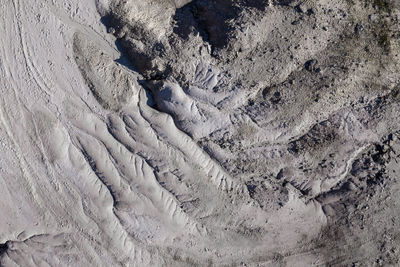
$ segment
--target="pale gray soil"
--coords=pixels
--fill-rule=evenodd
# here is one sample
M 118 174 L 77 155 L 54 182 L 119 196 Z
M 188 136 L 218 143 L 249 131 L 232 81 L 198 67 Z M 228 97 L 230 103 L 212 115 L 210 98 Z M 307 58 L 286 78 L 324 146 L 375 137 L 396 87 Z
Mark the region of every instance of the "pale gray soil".
M 400 266 L 400 2 L 396 0 L 221 0 L 0 0 L 0 82 L 0 266 L 340 266 Z

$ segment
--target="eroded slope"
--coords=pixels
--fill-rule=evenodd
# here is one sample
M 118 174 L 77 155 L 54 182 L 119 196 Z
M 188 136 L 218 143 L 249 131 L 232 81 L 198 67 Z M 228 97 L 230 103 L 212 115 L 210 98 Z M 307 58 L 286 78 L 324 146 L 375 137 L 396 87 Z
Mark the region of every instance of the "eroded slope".
M 0 72 L 2 82 L 0 181 L 2 185 L 0 244 L 1 266 L 280 266 L 381 266 L 398 264 L 398 194 L 399 104 L 399 3 L 387 0 L 284 1 L 232 0 L 157 1 L 149 0 L 107 1 L 103 0 L 87 3 L 79 1 L 1 1 L 3 26 L 1 35 L 8 37 L 2 42 Z

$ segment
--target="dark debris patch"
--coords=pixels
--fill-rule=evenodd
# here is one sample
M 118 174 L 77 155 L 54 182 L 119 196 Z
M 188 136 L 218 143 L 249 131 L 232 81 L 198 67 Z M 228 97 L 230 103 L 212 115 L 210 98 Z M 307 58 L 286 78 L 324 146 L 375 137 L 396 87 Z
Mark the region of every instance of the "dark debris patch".
M 221 0 L 217 1 L 213 0 L 195 0 L 176 10 L 174 17 L 176 24 L 174 31 L 177 35 L 186 40 L 191 33 L 200 35 L 204 41 L 208 42 L 212 46 L 213 50 L 217 50 L 226 46 L 229 42 L 230 33 L 235 29 L 228 22 L 237 19 L 245 8 L 253 8 L 262 11 L 266 8 L 268 1 L 262 0 Z
M 3 243 L 1 244 L 0 245 L 0 258 L 5 252 L 6 254 L 6 252 L 8 248 L 8 247 L 7 243 Z

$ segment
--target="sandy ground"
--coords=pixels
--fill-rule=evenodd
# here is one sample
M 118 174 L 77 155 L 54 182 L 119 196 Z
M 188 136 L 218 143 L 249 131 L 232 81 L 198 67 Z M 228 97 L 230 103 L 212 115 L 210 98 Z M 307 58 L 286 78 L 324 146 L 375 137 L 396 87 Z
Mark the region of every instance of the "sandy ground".
M 400 262 L 399 150 L 400 145 L 400 4 L 394 0 L 247 1 L 131 0 L 127 1 L 29 0 L 0 0 L 0 91 L 0 266 L 306 266 L 398 266 Z

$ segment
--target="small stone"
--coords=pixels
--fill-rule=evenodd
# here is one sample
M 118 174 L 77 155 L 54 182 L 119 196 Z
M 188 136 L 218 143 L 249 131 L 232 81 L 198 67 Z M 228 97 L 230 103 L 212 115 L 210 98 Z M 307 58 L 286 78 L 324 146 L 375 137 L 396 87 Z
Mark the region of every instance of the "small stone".
M 306 61 L 304 65 L 304 66 L 307 71 L 314 72 L 320 72 L 320 70 L 321 69 L 317 68 L 317 65 L 318 61 L 314 59 L 313 59 Z
M 295 11 L 299 13 L 303 13 L 304 12 L 301 4 L 299 4 L 294 7 Z
M 354 29 L 354 31 L 357 35 L 358 34 L 364 30 L 364 28 L 361 24 L 357 23 Z
M 314 10 L 311 8 L 309 9 L 308 9 L 306 14 L 309 16 L 313 15 L 314 14 L 315 14 Z
M 110 34 L 114 34 L 115 33 L 115 29 L 113 27 L 109 27 L 107 30 L 108 33 Z

